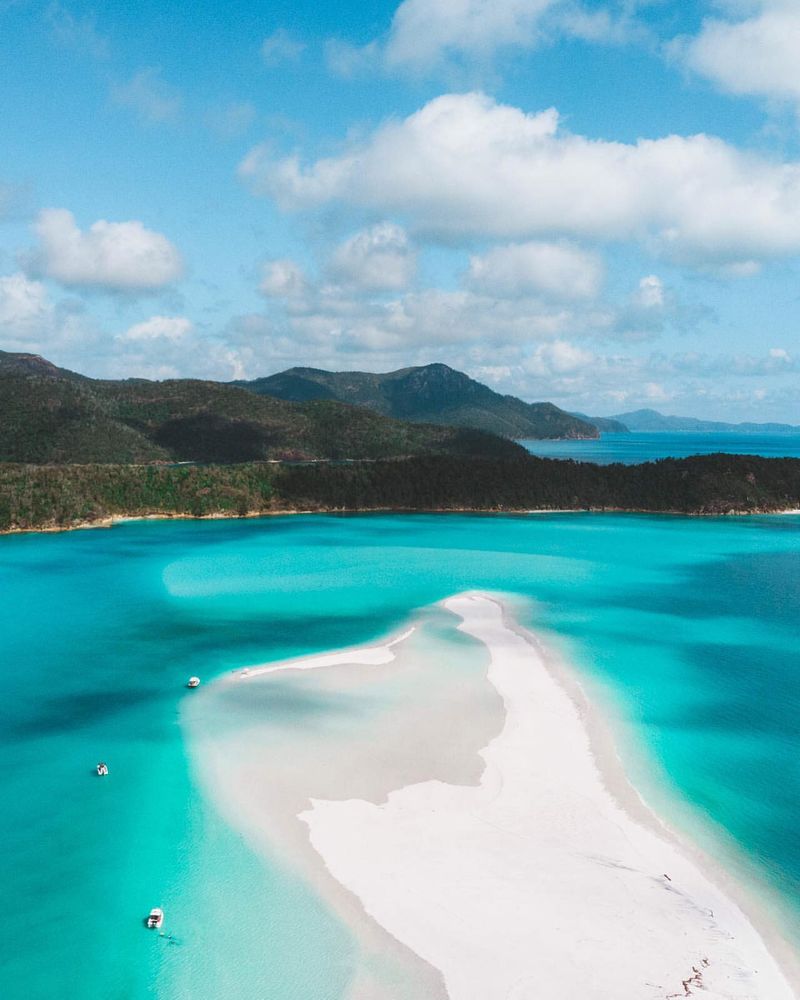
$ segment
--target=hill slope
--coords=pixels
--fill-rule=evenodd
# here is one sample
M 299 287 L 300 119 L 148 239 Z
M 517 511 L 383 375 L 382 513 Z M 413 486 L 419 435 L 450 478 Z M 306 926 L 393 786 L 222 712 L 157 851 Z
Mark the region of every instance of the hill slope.
M 643 409 L 617 415 L 612 419 L 622 422 L 630 431 L 655 432 L 667 431 L 680 432 L 732 433 L 749 434 L 800 434 L 800 426 L 778 423 L 731 423 L 702 420 L 690 417 L 667 416 L 653 409 Z
M 593 425 L 601 432 L 608 433 L 629 433 L 630 429 L 623 423 L 619 420 L 613 418 L 603 417 L 591 417 L 575 411 L 572 415 Z
M 477 428 L 512 438 L 597 438 L 597 428 L 589 422 L 569 414 L 550 403 L 527 403 L 513 396 L 496 393 L 488 387 L 443 364 L 432 364 L 383 374 L 360 372 L 332 372 L 310 368 L 294 368 L 268 377 L 234 383 L 255 393 L 292 401 L 335 400 L 369 408 L 385 415 L 404 420 Z
M 232 385 L 196 380 L 171 380 L 160 382 L 141 380 L 113 381 L 93 380 L 59 368 L 36 356 L 0 353 L 0 461 L 51 463 L 243 462 L 271 459 L 379 459 L 431 454 L 497 457 L 516 455 L 521 449 L 511 442 L 481 431 L 399 421 L 365 409 L 327 401 L 293 403 L 251 393 Z

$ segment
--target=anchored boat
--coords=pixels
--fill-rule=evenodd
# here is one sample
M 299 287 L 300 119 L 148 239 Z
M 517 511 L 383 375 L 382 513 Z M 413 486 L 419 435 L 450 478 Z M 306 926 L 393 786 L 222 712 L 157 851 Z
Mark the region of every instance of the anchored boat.
M 199 677 L 191 676 L 187 683 L 187 688 L 195 688 L 199 687 L 201 682 Z
M 106 776 L 110 773 L 108 767 L 105 762 L 100 761 L 96 766 L 96 771 L 98 776 Z
M 164 914 L 161 908 L 156 907 L 151 910 L 147 920 L 147 927 L 151 929 L 160 929 L 164 920 Z

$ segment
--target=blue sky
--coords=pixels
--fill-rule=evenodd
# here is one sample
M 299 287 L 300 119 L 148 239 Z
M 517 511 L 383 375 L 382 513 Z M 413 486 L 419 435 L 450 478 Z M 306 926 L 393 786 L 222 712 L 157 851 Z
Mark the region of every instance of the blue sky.
M 34 351 L 91 376 L 252 378 L 297 364 L 378 371 L 442 360 L 504 391 L 601 415 L 646 406 L 704 417 L 800 421 L 798 307 L 800 240 L 800 4 L 789 0 L 404 0 L 394 2 L 173 4 L 158 2 L 0 0 L 2 155 L 0 159 L 0 349 Z

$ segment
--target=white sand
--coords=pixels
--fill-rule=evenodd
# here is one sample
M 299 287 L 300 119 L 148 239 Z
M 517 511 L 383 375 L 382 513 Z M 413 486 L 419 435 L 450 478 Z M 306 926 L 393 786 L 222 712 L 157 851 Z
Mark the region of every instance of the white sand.
M 381 645 L 373 646 L 354 647 L 333 653 L 324 653 L 255 667 L 245 668 L 236 675 L 240 680 L 248 680 L 261 676 L 291 670 L 308 670 L 345 664 L 380 665 L 392 662 L 395 657 L 394 648 L 412 635 L 415 630 L 413 626 L 401 634 Z
M 444 605 L 463 618 L 461 629 L 487 644 L 492 658 L 488 677 L 503 699 L 507 715 L 503 730 L 482 752 L 487 767 L 477 788 L 427 780 L 392 792 L 382 805 L 359 799 L 340 801 L 312 799 L 312 807 L 301 814 L 313 844 L 335 879 L 358 897 L 367 913 L 393 936 L 442 973 L 450 1000 L 652 1000 L 699 994 L 714 1000 L 788 1000 L 795 995 L 761 937 L 739 908 L 662 832 L 631 817 L 611 794 L 601 774 L 577 706 L 550 673 L 533 639 L 504 623 L 502 607 L 484 594 L 451 598 Z

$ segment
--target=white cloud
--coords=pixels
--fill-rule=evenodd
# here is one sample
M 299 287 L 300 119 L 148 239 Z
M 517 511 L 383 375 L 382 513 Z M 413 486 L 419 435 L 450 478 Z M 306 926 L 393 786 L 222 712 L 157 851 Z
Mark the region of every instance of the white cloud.
M 59 45 L 101 60 L 108 58 L 110 53 L 108 39 L 98 31 L 94 15 L 76 15 L 58 2 L 54 2 L 46 9 L 45 16 L 52 39 Z
M 337 39 L 329 42 L 326 54 L 330 68 L 344 76 L 380 64 L 387 70 L 422 74 L 453 67 L 489 68 L 495 56 L 504 50 L 524 50 L 565 35 L 595 41 L 623 41 L 631 35 L 636 4 L 626 0 L 608 0 L 604 6 L 587 8 L 578 0 L 403 0 L 395 10 L 387 35 L 359 47 Z
M 41 282 L 29 279 L 21 272 L 5 276 L 0 276 L 0 329 L 5 342 L 10 339 L 16 341 L 27 336 L 37 334 L 41 327 L 52 320 L 52 307 L 49 301 L 45 287 Z
M 522 367 L 527 374 L 545 377 L 556 375 L 572 375 L 589 370 L 597 364 L 597 358 L 593 353 L 564 340 L 557 340 L 549 343 L 538 346 L 533 354 L 524 360 Z
M 285 29 L 280 28 L 264 39 L 260 51 L 264 63 L 271 67 L 279 66 L 283 63 L 296 61 L 306 48 L 305 44 Z
M 416 255 L 410 245 L 405 230 L 398 225 L 388 222 L 382 222 L 358 233 L 336 248 L 329 266 L 330 274 L 335 281 L 366 290 L 398 290 L 407 287 L 413 279 L 416 269 Z
M 65 300 L 53 305 L 42 282 L 31 279 L 21 272 L 0 277 L 0 349 L 25 352 L 45 352 L 51 349 L 83 348 L 96 338 L 96 332 L 83 314 L 82 305 L 74 300 Z
M 122 341 L 169 341 L 174 343 L 184 340 L 193 330 L 193 323 L 187 317 L 171 317 L 158 315 L 133 325 L 116 338 Z
M 135 292 L 161 288 L 178 278 L 184 268 L 179 252 L 163 234 L 147 229 L 139 220 L 116 223 L 98 220 L 86 232 L 79 229 L 71 212 L 63 209 L 49 209 L 40 212 L 34 228 L 40 242 L 31 263 L 34 270 L 67 286 L 98 287 L 115 291 Z
M 471 257 L 468 278 L 471 286 L 495 295 L 514 297 L 533 293 L 556 299 L 573 300 L 594 298 L 599 291 L 603 278 L 603 265 L 598 256 L 569 243 L 528 242 L 523 244 L 513 244 L 494 248 L 485 254 Z
M 732 18 L 710 18 L 705 20 L 698 35 L 693 38 L 676 40 L 671 51 L 682 59 L 688 67 L 711 80 L 724 90 L 733 94 L 757 96 L 800 103 L 800 5 L 794 0 L 758 0 L 748 6 L 751 17 L 735 18 L 735 9 L 731 11 Z
M 160 68 L 146 66 L 125 83 L 112 88 L 111 95 L 115 103 L 132 109 L 143 123 L 164 123 L 176 120 L 180 112 L 183 97 L 178 90 L 162 78 Z
M 640 280 L 637 292 L 634 297 L 634 303 L 643 309 L 651 309 L 664 307 L 665 301 L 665 296 L 663 283 L 659 277 L 655 275 L 648 275 Z
M 264 146 L 252 150 L 240 165 L 239 174 L 257 192 L 273 197 L 284 210 L 309 209 L 335 201 L 405 218 L 426 235 L 450 241 L 459 238 L 533 239 L 557 236 L 614 241 L 635 239 L 681 262 L 710 267 L 800 252 L 800 162 L 776 162 L 741 151 L 709 135 L 677 136 L 627 143 L 591 139 L 565 131 L 554 108 L 532 115 L 478 93 L 439 96 L 405 119 L 386 123 L 342 154 L 303 165 L 297 156 L 275 160 Z
M 404 0 L 395 12 L 385 50 L 385 59 L 388 66 L 425 70 L 446 56 L 465 55 L 485 59 L 504 46 L 527 47 L 534 43 L 541 16 L 558 4 L 560 0 Z
M 264 295 L 271 298 L 290 298 L 305 294 L 307 287 L 306 277 L 301 267 L 290 259 L 279 259 L 266 262 L 263 267 L 262 277 L 259 286 L 259 291 Z

